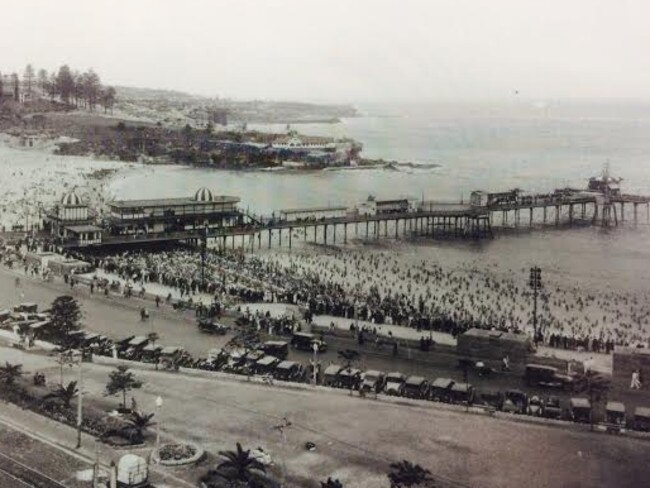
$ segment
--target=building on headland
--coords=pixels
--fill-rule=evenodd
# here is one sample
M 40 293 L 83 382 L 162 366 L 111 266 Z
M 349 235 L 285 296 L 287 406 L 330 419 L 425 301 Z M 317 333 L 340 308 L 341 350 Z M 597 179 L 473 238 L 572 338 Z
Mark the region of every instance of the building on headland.
M 109 203 L 108 230 L 109 235 L 130 235 L 167 233 L 180 232 L 206 228 L 213 229 L 240 225 L 243 221 L 243 216 L 237 206 L 241 199 L 233 196 L 213 195 L 208 188 L 200 188 L 193 197 L 137 200 L 117 200 Z

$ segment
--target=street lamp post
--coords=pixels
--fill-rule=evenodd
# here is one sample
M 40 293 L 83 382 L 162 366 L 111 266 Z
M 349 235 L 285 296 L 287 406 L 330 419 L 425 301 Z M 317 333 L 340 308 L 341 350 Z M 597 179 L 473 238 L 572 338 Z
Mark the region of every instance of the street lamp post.
M 160 446 L 160 422 L 161 424 L 160 416 L 160 412 L 163 405 L 163 400 L 161 396 L 158 396 L 155 401 L 156 411 L 158 415 L 158 419 L 156 423 L 156 438 L 155 451 L 158 455 L 158 459 L 160 459 L 160 452 L 159 454 Z
M 201 282 L 203 287 L 205 288 L 205 265 L 207 246 L 207 241 L 209 228 L 207 222 L 204 227 L 204 232 L 202 237 L 201 252 Z
M 537 308 L 538 290 L 542 288 L 541 277 L 541 269 L 536 266 L 530 268 L 529 285 L 533 291 L 533 318 L 534 340 L 535 345 L 537 345 L 538 339 L 537 312 Z
M 317 358 L 319 347 L 318 343 L 314 342 L 312 345 L 313 353 L 314 353 L 313 364 L 313 383 L 315 387 L 317 384 L 317 364 L 318 366 Z
M 77 442 L 76 447 L 78 450 L 81 446 L 82 423 L 83 393 L 83 376 L 82 371 L 83 353 L 80 351 L 78 355 L 76 355 L 76 361 L 78 361 L 78 389 L 77 416 Z

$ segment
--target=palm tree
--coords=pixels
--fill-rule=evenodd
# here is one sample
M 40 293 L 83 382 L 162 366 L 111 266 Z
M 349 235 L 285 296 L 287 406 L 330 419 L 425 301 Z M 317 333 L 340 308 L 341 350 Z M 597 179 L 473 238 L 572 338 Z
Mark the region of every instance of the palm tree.
M 60 400 L 63 404 L 65 408 L 70 408 L 72 399 L 77 395 L 79 391 L 77 387 L 77 381 L 70 381 L 66 387 L 62 385 L 58 385 L 57 389 L 50 393 L 44 396 L 42 400 L 44 402 L 50 399 L 55 398 Z
M 238 483 L 244 484 L 244 486 L 248 485 L 260 475 L 266 473 L 266 467 L 256 459 L 250 456 L 250 450 L 244 450 L 239 442 L 236 445 L 236 451 L 220 451 L 219 455 L 225 459 L 218 464 L 215 470 L 208 473 L 208 478 L 211 475 L 224 479 L 233 484 Z
M 404 460 L 397 463 L 392 463 L 390 466 L 391 472 L 387 475 L 391 485 L 391 488 L 407 488 L 416 487 L 425 483 L 427 483 L 427 487 L 433 487 L 431 474 L 429 470 L 422 468 L 420 465 Z
M 0 366 L 0 377 L 4 380 L 5 384 L 10 386 L 15 384 L 15 382 L 23 373 L 22 368 L 22 364 L 12 364 L 7 361 L 4 366 Z
M 146 431 L 148 427 L 149 427 L 155 424 L 151 421 L 155 414 L 153 413 L 148 414 L 141 412 L 136 411 L 132 411 L 128 419 L 128 420 L 131 425 L 137 432 L 139 437 L 142 438 L 144 437 L 144 431 Z
M 343 484 L 337 479 L 332 479 L 330 476 L 326 481 L 322 482 L 323 481 L 320 482 L 321 486 L 321 488 L 343 488 Z

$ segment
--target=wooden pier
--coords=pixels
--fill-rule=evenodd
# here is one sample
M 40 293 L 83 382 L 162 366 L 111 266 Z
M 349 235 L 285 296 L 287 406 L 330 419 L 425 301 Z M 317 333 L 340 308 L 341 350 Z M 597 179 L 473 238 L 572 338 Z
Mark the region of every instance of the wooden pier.
M 197 246 L 203 243 L 221 250 L 236 249 L 249 252 L 274 246 L 292 248 L 296 239 L 324 245 L 347 244 L 350 239 L 376 240 L 393 238 L 464 239 L 476 240 L 493 237 L 495 230 L 550 226 L 595 225 L 606 227 L 629 221 L 638 224 L 641 219 L 650 224 L 650 197 L 616 193 L 612 194 L 566 189 L 549 194 L 523 195 L 517 190 L 493 194 L 478 193 L 491 197 L 484 202 L 471 204 L 436 202 L 424 202 L 410 211 L 363 215 L 358 212 L 331 218 L 307 218 L 300 220 L 283 220 L 257 216 L 247 212 L 241 212 L 240 225 L 205 229 L 199 227 L 182 231 L 155 233 L 122 234 L 114 235 L 104 233 L 101 242 L 81 245 L 72 241 L 62 243 L 63 248 L 87 248 L 138 247 L 156 244 L 177 242 Z M 639 206 L 645 206 L 645 215 L 640 215 Z

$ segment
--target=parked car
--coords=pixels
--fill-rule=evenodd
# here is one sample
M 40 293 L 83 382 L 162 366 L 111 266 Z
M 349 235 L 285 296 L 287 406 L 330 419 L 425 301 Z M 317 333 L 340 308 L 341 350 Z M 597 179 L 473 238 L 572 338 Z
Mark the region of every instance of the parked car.
M 338 378 L 339 376 L 338 386 L 345 389 L 357 389 L 361 382 L 361 370 L 354 368 L 343 368 L 339 373 Z
M 402 395 L 407 398 L 422 399 L 428 398 L 429 392 L 429 382 L 424 378 L 420 376 L 410 376 L 405 381 Z
M 188 353 L 182 348 L 177 346 L 168 346 L 163 348 L 160 352 L 160 360 L 163 366 L 169 369 L 176 369 L 184 363 L 188 357 Z
M 435 401 L 444 402 L 451 402 L 451 389 L 455 382 L 449 378 L 436 378 L 431 385 L 430 390 L 430 398 Z
M 325 386 L 329 386 L 334 387 L 338 386 L 339 378 L 339 374 L 342 369 L 342 366 L 336 364 L 332 364 L 327 367 L 323 373 L 323 377 L 322 384 Z
M 474 402 L 494 410 L 501 408 L 503 401 L 503 393 L 497 390 L 482 389 L 479 394 L 477 400 Z
M 619 431 L 626 427 L 626 409 L 624 403 L 613 401 L 609 401 L 606 403 L 605 414 L 605 427 L 610 431 Z
M 634 429 L 639 431 L 650 432 L 650 408 L 646 407 L 636 407 L 634 413 Z
M 507 413 L 522 414 L 526 413 L 528 404 L 528 399 L 527 394 L 521 391 L 512 389 L 514 390 L 508 390 L 504 393 L 504 397 L 503 402 L 501 409 L 502 411 Z
M 592 407 L 589 399 L 580 397 L 575 397 L 570 399 L 569 415 L 572 421 L 576 422 L 587 423 L 591 423 L 592 415 Z
M 474 387 L 467 383 L 454 383 L 451 388 L 450 393 L 450 401 L 457 404 L 470 405 L 474 402 L 475 392 Z
M 388 395 L 395 396 L 401 396 L 403 392 L 404 388 L 404 384 L 406 379 L 404 375 L 398 372 L 391 372 L 386 376 L 386 380 L 384 388 L 384 392 Z
M 384 373 L 380 371 L 373 370 L 369 370 L 364 373 L 362 379 L 361 388 L 364 392 L 369 393 L 371 392 L 378 393 L 382 391 L 385 385 L 386 377 Z
M 289 347 L 288 342 L 284 341 L 266 341 L 259 347 L 265 354 L 273 356 L 278 358 L 284 361 L 288 356 Z
M 543 416 L 547 418 L 556 419 L 560 419 L 562 415 L 562 409 L 560 405 L 560 399 L 555 396 L 550 396 L 545 400 L 543 410 Z
M 291 341 L 291 345 L 296 349 L 308 352 L 312 352 L 315 344 L 318 348 L 318 352 L 321 353 L 327 351 L 327 344 L 319 339 L 313 334 L 309 333 L 298 332 L 293 334 Z
M 281 362 L 276 366 L 274 374 L 275 378 L 279 380 L 290 381 L 302 381 L 305 376 L 305 372 L 303 367 L 300 363 L 293 361 L 288 361 L 286 360 Z

